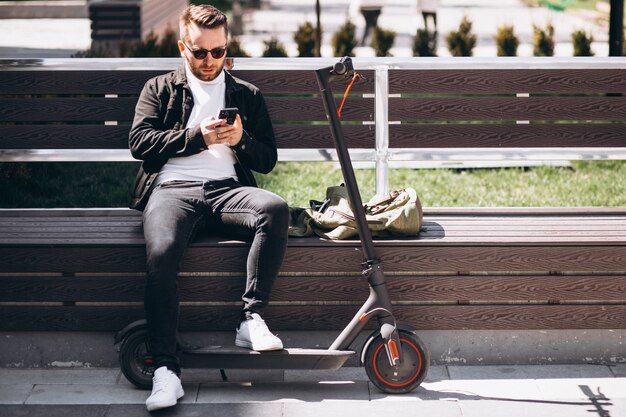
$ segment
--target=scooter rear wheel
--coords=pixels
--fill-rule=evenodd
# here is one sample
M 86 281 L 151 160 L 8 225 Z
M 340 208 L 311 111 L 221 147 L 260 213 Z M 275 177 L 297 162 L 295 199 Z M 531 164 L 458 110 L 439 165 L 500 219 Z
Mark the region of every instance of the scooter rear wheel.
M 369 345 L 366 352 L 364 365 L 369 379 L 377 388 L 386 393 L 399 394 L 411 392 L 421 384 L 427 375 L 429 367 L 429 355 L 423 343 L 414 333 L 399 329 L 401 364 L 397 367 L 391 367 L 385 348 L 385 342 L 379 334 Z
M 146 329 L 142 329 L 132 333 L 124 339 L 120 346 L 119 355 L 119 361 L 122 372 L 129 382 L 141 389 L 152 389 L 152 377 L 154 373 L 154 368 L 152 363 L 152 359 L 149 354 L 148 337 Z

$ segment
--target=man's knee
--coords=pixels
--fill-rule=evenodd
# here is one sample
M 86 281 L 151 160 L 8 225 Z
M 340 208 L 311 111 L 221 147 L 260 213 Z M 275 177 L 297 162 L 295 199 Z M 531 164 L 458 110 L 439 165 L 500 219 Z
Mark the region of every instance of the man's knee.
M 281 233 L 287 229 L 289 220 L 289 211 L 287 203 L 281 197 L 276 197 L 267 201 L 263 208 L 264 213 L 270 228 L 275 229 Z
M 177 269 L 184 249 L 182 243 L 171 237 L 159 237 L 146 243 L 147 264 L 149 273 L 169 269 L 173 270 Z

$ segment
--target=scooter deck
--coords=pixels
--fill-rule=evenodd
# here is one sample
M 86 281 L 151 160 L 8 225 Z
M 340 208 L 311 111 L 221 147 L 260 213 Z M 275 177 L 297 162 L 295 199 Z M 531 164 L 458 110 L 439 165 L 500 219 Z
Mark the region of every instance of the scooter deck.
M 349 358 L 355 355 L 355 351 L 348 351 L 290 348 L 275 351 L 259 352 L 233 346 L 208 346 L 204 347 L 186 347 L 182 349 L 181 362 L 182 366 L 188 368 L 243 369 L 319 369 L 332 370 L 340 368 Z

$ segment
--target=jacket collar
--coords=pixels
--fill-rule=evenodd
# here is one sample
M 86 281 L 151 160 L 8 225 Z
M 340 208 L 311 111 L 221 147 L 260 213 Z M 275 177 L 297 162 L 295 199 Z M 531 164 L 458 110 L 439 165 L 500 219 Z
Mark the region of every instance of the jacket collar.
M 174 77 L 174 81 L 175 85 L 180 85 L 187 86 L 187 80 L 185 70 L 185 66 L 184 61 L 177 69 L 175 72 Z
M 185 63 L 183 62 L 177 69 L 174 75 L 174 83 L 177 85 L 182 85 L 183 88 L 189 88 L 185 69 Z M 242 88 L 235 80 L 233 76 L 225 69 L 224 70 L 225 74 L 226 94 L 236 91 Z

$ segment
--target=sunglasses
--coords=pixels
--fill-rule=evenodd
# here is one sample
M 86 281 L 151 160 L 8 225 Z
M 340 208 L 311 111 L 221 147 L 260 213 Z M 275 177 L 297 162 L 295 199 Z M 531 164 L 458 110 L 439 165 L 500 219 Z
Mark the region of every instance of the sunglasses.
M 200 48 L 195 50 L 189 47 L 185 42 L 181 40 L 181 41 L 186 48 L 191 52 L 195 59 L 200 60 L 204 60 L 210 52 L 212 59 L 220 59 L 225 56 L 226 51 L 226 47 L 215 48 L 210 50 Z

